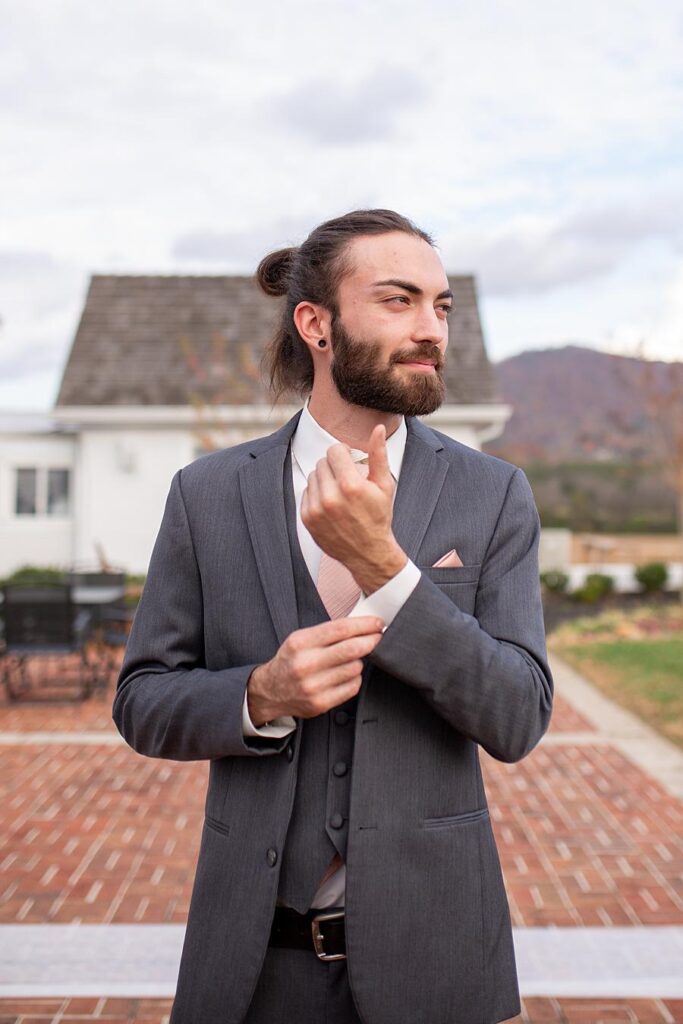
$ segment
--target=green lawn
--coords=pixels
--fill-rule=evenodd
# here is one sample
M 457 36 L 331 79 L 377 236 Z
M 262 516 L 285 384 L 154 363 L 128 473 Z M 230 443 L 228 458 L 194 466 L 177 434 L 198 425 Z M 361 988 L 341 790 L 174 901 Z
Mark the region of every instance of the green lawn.
M 683 748 L 683 634 L 653 639 L 633 639 L 587 640 L 580 644 L 568 641 L 550 645 L 555 651 L 601 689 L 606 695 L 638 715 L 673 742 Z

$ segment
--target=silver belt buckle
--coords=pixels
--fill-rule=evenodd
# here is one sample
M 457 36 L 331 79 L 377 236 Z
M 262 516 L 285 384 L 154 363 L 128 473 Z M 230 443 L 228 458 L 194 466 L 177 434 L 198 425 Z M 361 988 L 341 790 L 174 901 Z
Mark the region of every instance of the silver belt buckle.
M 329 920 L 334 920 L 343 919 L 345 915 L 345 910 L 328 913 L 321 913 L 316 915 L 311 922 L 312 936 L 315 953 L 320 960 L 325 961 L 330 961 L 342 959 L 346 959 L 346 953 L 334 954 L 329 954 L 325 953 L 323 944 L 324 938 L 319 927 L 319 923 Z

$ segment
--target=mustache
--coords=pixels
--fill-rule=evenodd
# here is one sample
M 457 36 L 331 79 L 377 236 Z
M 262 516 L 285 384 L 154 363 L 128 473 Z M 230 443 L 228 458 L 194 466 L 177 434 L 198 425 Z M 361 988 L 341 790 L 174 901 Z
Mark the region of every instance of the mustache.
M 419 361 L 432 363 L 436 370 L 442 370 L 444 363 L 444 359 L 441 351 L 437 345 L 423 345 L 419 349 L 413 350 L 401 350 L 394 353 L 391 357 L 390 362 L 397 363 Z

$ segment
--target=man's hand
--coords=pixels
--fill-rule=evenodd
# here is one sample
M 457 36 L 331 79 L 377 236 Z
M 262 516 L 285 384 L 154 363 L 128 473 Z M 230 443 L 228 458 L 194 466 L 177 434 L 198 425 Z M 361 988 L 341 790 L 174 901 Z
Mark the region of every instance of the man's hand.
M 282 715 L 310 718 L 321 714 L 355 696 L 360 688 L 363 664 L 361 659 L 369 654 L 381 639 L 384 623 L 376 616 L 337 619 L 291 633 L 271 661 L 259 666 L 252 672 L 247 685 L 247 700 L 249 715 L 254 725 L 258 726 Z
M 347 567 L 365 594 L 371 594 L 394 576 L 406 565 L 407 557 L 394 538 L 391 526 L 395 483 L 390 471 L 386 451 L 386 433 L 384 425 L 377 425 L 371 435 L 368 452 L 368 475 L 366 480 L 360 475 L 346 445 L 337 444 L 329 448 L 326 457 L 318 462 L 315 470 L 309 475 L 307 487 L 302 497 L 301 514 L 302 521 L 321 549 Z

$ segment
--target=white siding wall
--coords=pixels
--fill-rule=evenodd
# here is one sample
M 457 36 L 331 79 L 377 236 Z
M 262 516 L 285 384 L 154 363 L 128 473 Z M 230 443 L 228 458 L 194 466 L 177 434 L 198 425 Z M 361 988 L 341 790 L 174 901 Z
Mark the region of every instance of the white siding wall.
M 74 548 L 74 475 L 73 470 L 75 443 L 74 439 L 49 434 L 32 436 L 28 435 L 9 434 L 0 436 L 0 578 L 8 575 L 23 564 L 69 566 L 73 560 Z M 16 468 L 68 468 L 72 470 L 71 479 L 70 511 L 67 516 L 15 515 Z
M 77 491 L 78 531 L 76 558 L 80 563 L 97 563 L 97 543 L 111 564 L 133 573 L 146 573 L 153 545 L 161 519 L 171 479 L 176 470 L 194 459 L 195 437 L 186 429 L 148 429 L 129 430 L 83 429 L 80 438 L 78 461 L 78 487 Z

